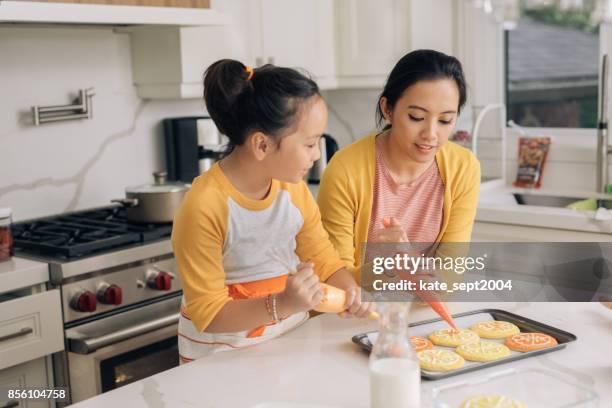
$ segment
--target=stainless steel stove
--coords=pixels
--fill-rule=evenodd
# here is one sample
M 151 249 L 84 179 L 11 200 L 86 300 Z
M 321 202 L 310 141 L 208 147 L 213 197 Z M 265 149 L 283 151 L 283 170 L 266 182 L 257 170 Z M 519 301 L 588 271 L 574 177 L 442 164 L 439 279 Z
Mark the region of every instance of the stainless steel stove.
M 129 383 L 178 365 L 178 351 L 176 345 L 177 326 L 182 288 L 178 276 L 170 242 L 172 224 L 140 224 L 129 222 L 123 207 L 111 206 L 13 224 L 15 251 L 20 256 L 48 262 L 50 270 L 50 285 L 61 289 L 66 351 L 54 356 L 56 383 L 69 386 L 73 403 Z

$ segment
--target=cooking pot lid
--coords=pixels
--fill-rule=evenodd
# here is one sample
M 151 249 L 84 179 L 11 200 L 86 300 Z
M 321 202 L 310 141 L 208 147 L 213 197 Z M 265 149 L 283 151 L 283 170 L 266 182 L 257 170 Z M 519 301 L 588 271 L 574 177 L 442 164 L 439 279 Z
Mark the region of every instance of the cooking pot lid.
M 163 193 L 178 192 L 187 190 L 188 186 L 186 184 L 178 182 L 167 182 L 166 180 L 167 172 L 154 172 L 155 184 L 148 184 L 132 187 L 127 187 L 126 190 L 127 193 L 137 193 L 141 194 L 154 193 Z

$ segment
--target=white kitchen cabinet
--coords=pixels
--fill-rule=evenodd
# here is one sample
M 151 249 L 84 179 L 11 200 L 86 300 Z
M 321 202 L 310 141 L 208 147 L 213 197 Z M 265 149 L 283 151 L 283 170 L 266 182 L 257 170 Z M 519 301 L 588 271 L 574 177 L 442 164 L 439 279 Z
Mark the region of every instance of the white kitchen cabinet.
M 198 27 L 167 27 L 153 26 L 133 27 L 123 30 L 130 33 L 134 84 L 141 98 L 201 98 L 203 93 L 202 80 L 205 69 L 214 62 L 223 58 L 236 59 L 250 66 L 258 66 L 267 63 L 305 69 L 312 75 L 323 89 L 335 86 L 334 80 L 333 17 L 333 3 L 328 0 L 305 1 L 301 0 L 256 0 L 213 1 L 212 6 L 217 13 L 226 17 L 231 23 L 224 25 L 213 25 Z
M 375 2 L 368 0 L 245 0 L 239 1 L 217 0 L 212 3 L 213 8 L 233 18 L 233 28 L 249 47 L 245 61 L 249 65 L 259 66 L 267 63 L 305 69 L 315 78 L 322 89 L 366 87 L 382 87 L 391 69 L 400 57 L 408 51 L 410 43 L 410 7 L 412 0 L 383 0 Z
M 247 48 L 234 51 L 233 55 L 238 54 L 241 62 L 254 67 L 270 63 L 281 66 L 303 69 L 313 76 L 321 88 L 326 89 L 335 87 L 334 21 L 334 2 L 329 0 L 215 0 L 210 5 L 216 10 L 232 19 L 232 35 L 239 38 Z
M 0 372 L 0 389 L 5 389 L 48 388 L 52 388 L 54 383 L 53 380 L 51 364 L 49 357 L 43 357 L 20 364 L 1 371 Z M 17 400 L 11 399 L 7 401 L 0 399 L 0 406 L 5 406 L 15 408 L 39 408 L 56 406 L 49 400 L 29 400 L 25 399 Z
M 13 298 L 8 295 L 2 295 L 9 300 L 0 301 L 0 369 L 12 366 L 62 350 L 64 346 L 63 330 L 59 289 L 53 289 L 45 292 Z
M 336 4 L 337 38 L 337 68 L 338 86 L 343 87 L 382 87 L 392 68 L 400 57 L 410 50 L 410 0 L 381 0 L 377 1 L 363 0 L 339 0 Z
M 260 0 L 261 8 L 261 53 L 264 63 L 268 61 L 281 66 L 304 68 L 316 78 L 320 83 L 324 80 L 329 80 L 335 73 L 334 48 L 333 2 L 326 0 L 314 0 L 306 2 L 302 0 Z
M 409 49 L 411 0 L 383 0 L 376 2 L 365 0 L 212 0 L 211 7 L 230 21 L 226 27 L 145 27 L 131 29 L 134 79 L 139 95 L 146 98 L 196 98 L 202 95 L 202 74 L 207 65 L 221 58 L 232 58 L 254 67 L 269 63 L 306 70 L 317 82 L 321 89 L 368 87 L 382 87 L 392 67 Z

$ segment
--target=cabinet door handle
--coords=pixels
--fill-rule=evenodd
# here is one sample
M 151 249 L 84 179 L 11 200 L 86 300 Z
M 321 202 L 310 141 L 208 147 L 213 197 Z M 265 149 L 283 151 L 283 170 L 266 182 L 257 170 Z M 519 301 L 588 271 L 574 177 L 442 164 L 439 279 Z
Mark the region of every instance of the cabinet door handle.
M 268 57 L 268 63 L 274 65 L 275 58 L 273 57 Z
M 19 401 L 13 400 L 11 401 L 10 401 L 6 404 L 1 406 L 0 408 L 11 408 L 18 407 L 19 405 Z
M 256 57 L 255 62 L 256 67 L 259 67 L 263 65 L 263 58 L 261 57 Z
M 0 336 L 0 342 L 3 341 L 19 337 L 25 336 L 29 334 L 33 333 L 33 329 L 30 327 L 23 327 L 17 332 L 12 333 L 2 336 Z

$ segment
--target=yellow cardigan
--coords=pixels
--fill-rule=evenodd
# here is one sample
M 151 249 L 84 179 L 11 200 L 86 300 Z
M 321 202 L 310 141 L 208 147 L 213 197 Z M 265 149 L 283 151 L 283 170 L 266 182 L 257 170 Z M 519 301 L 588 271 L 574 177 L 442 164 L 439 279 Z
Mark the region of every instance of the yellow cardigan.
M 372 207 L 375 167 L 375 142 L 376 134 L 371 134 L 338 151 L 331 160 L 322 177 L 317 201 L 321 212 L 323 225 L 329 234 L 332 242 L 349 269 L 359 279 L 363 245 L 367 240 Z M 442 228 L 435 242 L 469 242 L 478 203 L 480 182 L 480 163 L 470 151 L 452 142 L 447 142 L 440 148 L 435 157 L 445 189 L 444 195 Z

